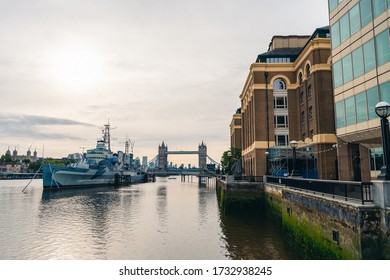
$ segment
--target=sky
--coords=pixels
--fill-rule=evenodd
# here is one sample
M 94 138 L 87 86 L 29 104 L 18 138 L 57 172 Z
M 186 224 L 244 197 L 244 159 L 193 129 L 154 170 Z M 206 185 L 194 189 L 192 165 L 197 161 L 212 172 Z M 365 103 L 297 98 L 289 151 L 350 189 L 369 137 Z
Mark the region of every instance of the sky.
M 170 150 L 193 151 L 203 141 L 207 146 L 209 156 L 219 162 L 223 152 L 230 147 L 230 123 L 233 115 L 240 106 L 239 96 L 243 87 L 251 65 L 259 54 L 266 51 L 273 35 L 311 35 L 315 29 L 329 24 L 327 0 L 281 0 L 277 1 L 259 0 L 92 0 L 0 0 L 0 156 L 10 147 L 11 153 L 16 147 L 19 154 L 26 154 L 28 149 L 37 150 L 38 156 L 61 157 L 95 147 L 96 141 L 101 135 L 101 127 L 109 121 L 112 128 L 112 150 L 124 150 L 124 144 L 127 138 L 134 142 L 134 154 L 139 157 L 146 156 L 150 160 L 157 155 L 159 145 L 164 141 Z M 197 156 L 169 156 L 168 161 L 197 165 Z

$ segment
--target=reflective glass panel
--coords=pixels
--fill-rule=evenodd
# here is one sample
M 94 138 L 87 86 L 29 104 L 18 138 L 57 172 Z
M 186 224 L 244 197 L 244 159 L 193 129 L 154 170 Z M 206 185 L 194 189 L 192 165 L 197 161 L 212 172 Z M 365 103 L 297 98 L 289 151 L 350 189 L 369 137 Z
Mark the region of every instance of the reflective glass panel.
M 336 22 L 336 23 L 331 26 L 331 41 L 332 47 L 333 49 L 340 45 L 340 32 L 339 21 Z
M 350 36 L 349 18 L 349 16 L 347 12 L 340 20 L 340 38 L 341 42 L 343 42 L 347 40 Z
M 363 45 L 364 63 L 365 73 L 369 72 L 370 71 L 376 67 L 375 57 L 375 53 L 374 40 L 372 39 Z
M 361 24 L 362 27 L 366 26 L 366 25 L 372 21 L 372 17 L 371 2 L 370 0 L 361 0 L 360 3 Z
M 354 96 L 351 97 L 345 100 L 345 108 L 346 122 L 346 126 L 351 125 L 356 123 L 356 117 L 355 104 L 355 100 Z
M 373 119 L 378 117 L 375 112 L 375 107 L 378 102 L 379 102 L 378 97 L 378 89 L 379 88 L 375 87 L 368 90 L 367 91 L 367 99 L 368 113 L 369 119 Z
M 376 36 L 376 50 L 377 54 L 378 66 L 382 65 L 390 61 L 390 50 L 389 35 L 389 31 L 388 29 Z
M 345 110 L 344 101 L 341 101 L 336 103 L 336 122 L 337 128 L 345 127 Z
M 359 5 L 357 4 L 351 9 L 349 13 L 350 17 L 350 31 L 351 35 L 355 34 L 361 27 L 360 16 Z
M 342 59 L 343 77 L 343 82 L 346 83 L 352 80 L 353 79 L 352 62 L 351 58 L 351 54 L 349 54 Z
M 390 103 L 390 81 L 387 82 L 380 85 L 380 89 L 381 101 L 385 101 Z
M 362 47 L 359 48 L 352 52 L 353 73 L 354 78 L 360 77 L 360 76 L 364 74 L 364 70 L 363 55 Z
M 361 122 L 366 121 L 368 120 L 367 109 L 367 103 L 366 96 L 366 92 L 361 92 L 363 93 L 358 94 L 355 96 L 356 106 L 356 114 L 357 122 Z

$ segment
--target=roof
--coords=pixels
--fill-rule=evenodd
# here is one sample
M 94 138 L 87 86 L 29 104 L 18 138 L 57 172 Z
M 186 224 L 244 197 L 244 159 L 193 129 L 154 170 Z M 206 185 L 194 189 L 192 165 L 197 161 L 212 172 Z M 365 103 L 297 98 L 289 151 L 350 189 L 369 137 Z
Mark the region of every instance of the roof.
M 276 38 L 302 38 L 307 37 L 308 39 L 307 43 L 302 47 L 288 48 L 277 48 L 258 55 L 256 61 L 256 63 L 261 62 L 266 62 L 266 59 L 271 57 L 275 58 L 280 57 L 286 57 L 290 58 L 290 62 L 294 62 L 295 60 L 306 46 L 309 42 L 315 38 L 328 38 L 329 36 L 329 26 L 325 26 L 323 27 L 317 28 L 310 37 L 308 36 L 300 36 L 296 35 L 286 36 L 282 36 L 276 35 L 272 37 L 272 40 Z M 270 46 L 272 44 L 271 40 Z

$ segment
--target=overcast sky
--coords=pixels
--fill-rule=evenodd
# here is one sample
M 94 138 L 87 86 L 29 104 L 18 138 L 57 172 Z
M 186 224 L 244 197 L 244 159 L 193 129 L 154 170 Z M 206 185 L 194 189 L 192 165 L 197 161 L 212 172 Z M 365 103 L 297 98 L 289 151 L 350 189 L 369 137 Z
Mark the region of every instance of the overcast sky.
M 93 148 L 101 134 L 100 127 L 109 120 L 112 126 L 113 148 L 123 150 L 126 137 L 135 142 L 134 152 L 137 157 L 148 156 L 149 160 L 157 154 L 158 145 L 164 140 L 171 150 L 196 150 L 201 140 L 207 144 L 209 155 L 219 162 L 223 151 L 230 147 L 229 125 L 233 114 L 240 105 L 239 97 L 250 67 L 259 53 L 265 52 L 273 35 L 311 35 L 317 27 L 328 26 L 327 0 L 195 0 L 0 0 L 0 156 L 10 147 L 11 151 L 17 146 L 19 154 L 25 154 L 29 146 L 41 156 L 44 148 L 44 156 L 59 157 L 82 151 L 82 147 Z M 169 157 L 170 161 L 197 164 L 197 156 L 177 158 Z

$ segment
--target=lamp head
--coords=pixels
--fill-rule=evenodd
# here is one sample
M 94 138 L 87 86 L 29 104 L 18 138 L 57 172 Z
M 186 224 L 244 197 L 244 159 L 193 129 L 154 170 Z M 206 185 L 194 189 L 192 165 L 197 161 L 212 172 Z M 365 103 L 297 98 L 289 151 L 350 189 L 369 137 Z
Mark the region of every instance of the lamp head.
M 389 117 L 390 113 L 390 105 L 389 103 L 385 101 L 380 101 L 382 102 L 377 103 L 375 107 L 375 111 L 377 115 L 381 118 L 385 118 Z
M 298 147 L 298 142 L 294 140 L 293 139 L 290 143 L 291 148 L 295 149 L 296 148 Z

